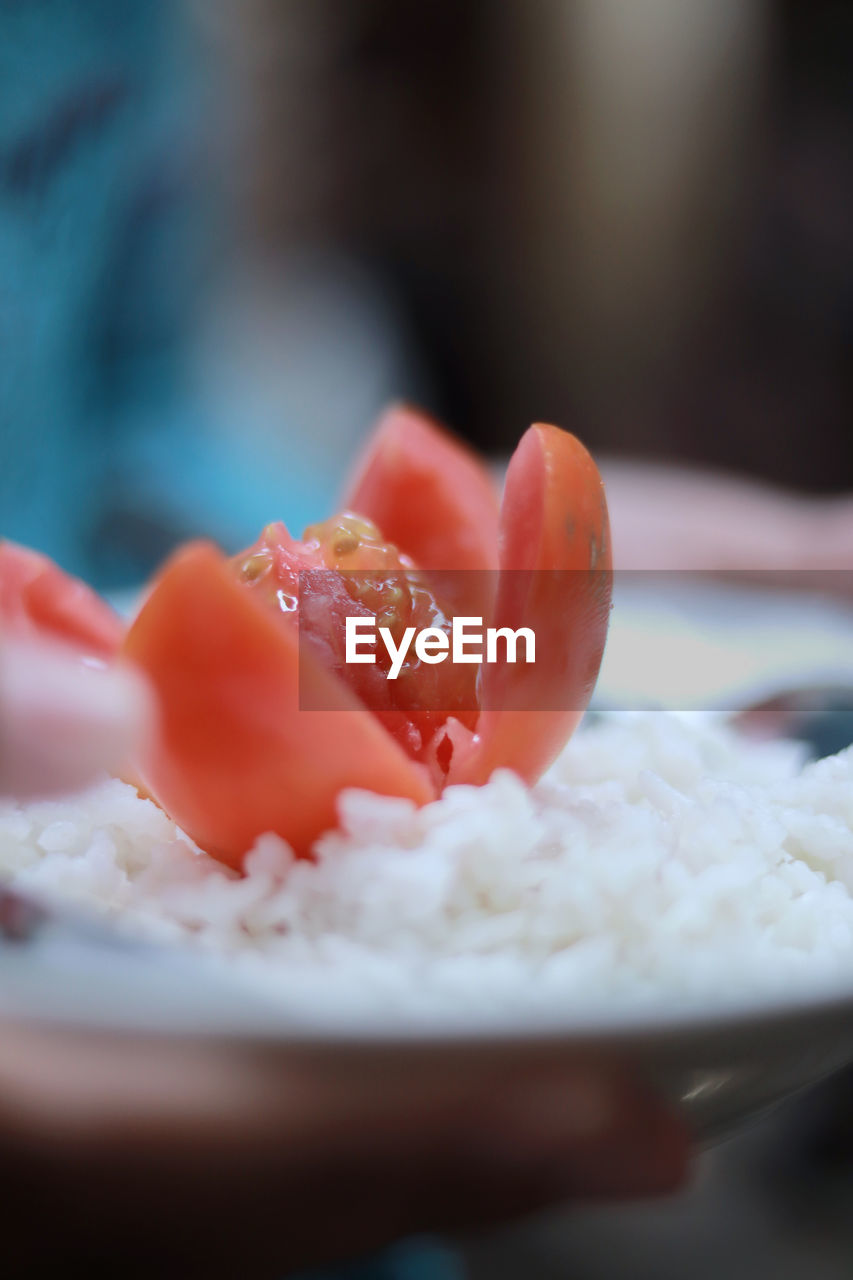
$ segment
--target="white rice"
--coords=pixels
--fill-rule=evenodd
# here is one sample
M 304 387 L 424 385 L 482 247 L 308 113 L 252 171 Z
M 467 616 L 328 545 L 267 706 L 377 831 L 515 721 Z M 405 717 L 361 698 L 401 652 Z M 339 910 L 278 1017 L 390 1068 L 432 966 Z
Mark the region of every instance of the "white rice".
M 226 957 L 230 973 L 295 1014 L 317 1011 L 418 1018 L 446 1014 L 574 1015 L 588 1010 L 664 1001 L 706 1007 L 846 982 L 853 991 L 853 749 L 804 767 L 802 750 L 792 743 L 750 744 L 719 723 L 660 713 L 618 716 L 578 733 L 544 781 L 531 790 L 504 770 L 484 788 L 457 787 L 418 812 L 409 803 L 354 791 L 341 796 L 339 828 L 318 842 L 315 862 L 295 862 L 285 843 L 271 835 L 261 837 L 248 859 L 246 876 L 239 879 L 205 856 L 154 806 L 118 780 L 107 780 L 77 798 L 0 807 L 0 877 L 44 900 L 94 908 L 129 933 Z

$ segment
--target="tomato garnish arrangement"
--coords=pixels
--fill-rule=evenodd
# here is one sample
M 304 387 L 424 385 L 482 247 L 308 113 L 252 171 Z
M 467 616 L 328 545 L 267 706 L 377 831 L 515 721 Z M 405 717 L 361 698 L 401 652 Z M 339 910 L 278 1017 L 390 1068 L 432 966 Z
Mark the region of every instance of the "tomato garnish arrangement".
M 335 825 L 339 791 L 352 786 L 424 804 L 455 783 L 484 784 L 496 768 L 508 767 L 532 783 L 555 758 L 581 718 L 596 679 L 606 638 L 611 586 L 609 531 L 602 483 L 591 457 L 575 438 L 553 426 L 535 425 L 524 435 L 510 463 L 501 502 L 486 465 L 442 428 L 410 407 L 389 409 L 372 435 L 337 515 L 309 527 L 297 541 L 280 521 L 266 526 L 255 545 L 230 558 L 208 541 L 185 544 L 165 564 L 122 640 L 111 619 L 67 607 L 68 579 L 57 578 L 58 611 L 17 600 L 15 575 L 0 557 L 0 615 L 69 630 L 69 638 L 122 654 L 146 674 L 159 701 L 160 729 L 136 767 L 148 793 L 208 852 L 238 870 L 257 836 L 272 830 L 305 857 L 318 836 Z M 428 666 L 409 652 L 393 681 L 381 651 L 373 664 L 348 665 L 343 652 L 344 619 L 354 615 L 371 620 L 397 642 L 410 628 L 448 634 L 453 616 L 466 615 L 504 625 L 536 628 L 537 661 L 480 668 L 448 662 Z

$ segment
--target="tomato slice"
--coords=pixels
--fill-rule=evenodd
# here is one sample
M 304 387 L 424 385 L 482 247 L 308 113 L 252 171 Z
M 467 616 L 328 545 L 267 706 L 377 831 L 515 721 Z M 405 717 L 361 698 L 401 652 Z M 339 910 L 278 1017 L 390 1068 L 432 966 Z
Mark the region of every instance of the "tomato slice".
M 46 556 L 3 539 L 0 543 L 0 626 L 20 635 L 64 642 L 87 656 L 105 659 L 113 658 L 120 647 L 125 627 L 118 615 L 85 584 L 65 573 Z
M 411 760 L 348 687 L 299 646 L 296 627 L 282 626 L 264 602 L 237 580 L 232 566 L 212 544 L 194 543 L 179 551 L 167 564 L 127 636 L 123 650 L 149 678 L 160 700 L 162 722 L 158 742 L 140 763 L 143 780 L 162 806 L 205 850 L 237 869 L 258 835 L 272 830 L 288 841 L 299 855 L 307 855 L 315 838 L 336 824 L 335 799 L 344 787 L 359 787 L 424 803 L 435 796 L 424 769 Z M 300 680 L 303 700 L 330 710 L 300 710 Z
M 455 579 L 454 599 L 447 601 L 453 613 L 490 618 L 495 574 L 498 567 L 498 495 L 490 474 L 474 453 L 425 415 L 403 404 L 390 408 L 381 419 L 345 497 L 343 506 L 375 523 L 386 539 L 426 571 L 463 570 Z
M 591 456 L 575 437 L 553 426 L 536 424 L 527 431 L 510 462 L 501 514 L 500 541 L 501 569 L 495 613 L 496 626 L 530 627 L 536 635 L 536 662 L 483 666 L 482 711 L 473 739 L 454 730 L 447 782 L 483 783 L 497 767 L 510 767 L 533 783 L 555 758 L 580 721 L 594 687 L 605 646 L 612 590 L 612 568 L 608 517 L 602 481 Z

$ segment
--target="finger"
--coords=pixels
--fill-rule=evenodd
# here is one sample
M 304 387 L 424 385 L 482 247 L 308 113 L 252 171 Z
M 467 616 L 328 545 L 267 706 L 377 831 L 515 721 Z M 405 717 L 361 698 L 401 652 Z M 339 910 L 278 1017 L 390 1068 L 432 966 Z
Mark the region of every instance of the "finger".
M 8 640 L 0 648 L 0 792 L 21 799 L 79 789 L 105 770 L 119 771 L 135 743 L 145 731 L 151 715 L 149 696 L 138 675 L 126 669 L 88 666 L 74 654 L 59 647 Z

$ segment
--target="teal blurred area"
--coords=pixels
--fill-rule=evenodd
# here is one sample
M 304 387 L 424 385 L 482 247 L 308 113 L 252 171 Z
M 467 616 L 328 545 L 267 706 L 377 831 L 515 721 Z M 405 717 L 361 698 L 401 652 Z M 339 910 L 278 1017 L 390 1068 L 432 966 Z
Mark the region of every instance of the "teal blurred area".
M 282 322 L 254 308 L 244 327 L 216 322 L 234 254 L 232 173 L 215 135 L 225 114 L 214 60 L 203 55 L 182 5 L 168 0 L 33 0 L 17 3 L 0 2 L 0 534 L 40 549 L 102 589 L 114 590 L 140 581 L 176 542 L 192 536 L 213 536 L 231 551 L 254 540 L 262 524 L 281 517 L 296 530 L 326 513 L 345 469 L 348 444 L 330 448 L 323 431 L 333 377 L 318 380 L 305 325 L 292 306 Z M 373 413 L 387 392 L 384 365 L 372 381 L 364 373 L 377 367 L 364 337 L 380 319 L 357 285 L 347 313 L 362 339 L 339 335 L 344 362 L 336 395 L 344 413 Z M 251 361 L 266 341 L 266 370 L 286 369 L 289 399 L 272 394 Z M 318 317 L 314 291 L 314 330 L 319 333 L 339 306 L 339 289 Z M 300 393 L 314 378 L 320 394 Z
M 110 521 L 114 495 L 126 482 L 123 452 L 141 412 L 176 418 L 181 414 L 180 351 L 202 256 L 198 232 L 199 176 L 181 162 L 189 131 L 176 129 L 175 121 L 191 121 L 198 83 L 177 73 L 179 39 L 173 6 L 155 3 L 112 4 L 97 0 L 70 6 L 48 1 L 0 6 L 0 509 L 3 534 L 47 551 L 70 569 L 95 577 L 136 570 L 131 546 L 110 566 L 102 559 L 101 524 Z

